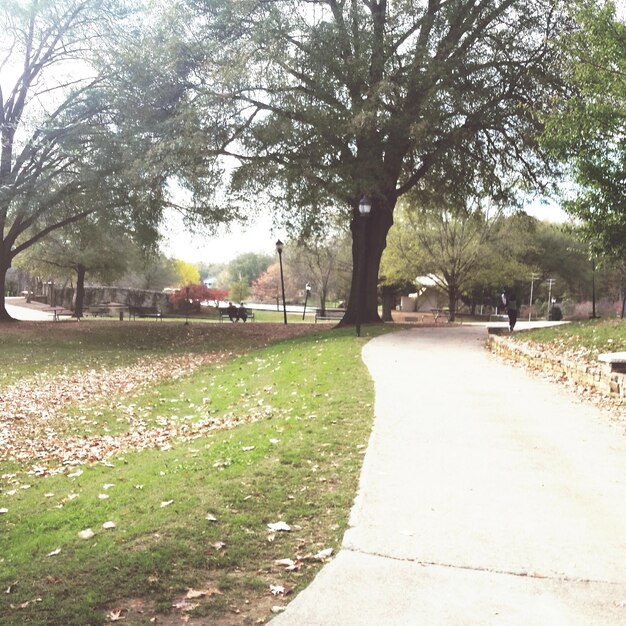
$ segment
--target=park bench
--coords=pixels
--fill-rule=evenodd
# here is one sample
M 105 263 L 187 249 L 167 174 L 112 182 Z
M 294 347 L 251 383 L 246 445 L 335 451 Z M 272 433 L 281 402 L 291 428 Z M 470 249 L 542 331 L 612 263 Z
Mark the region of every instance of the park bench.
M 611 372 L 622 373 L 626 373 L 626 352 L 617 352 L 613 353 L 605 353 L 601 354 L 597 357 L 599 361 L 607 364 Z
M 137 306 L 129 305 L 129 318 L 134 319 L 138 317 L 143 318 L 151 317 L 157 319 L 162 319 L 163 316 L 160 310 L 155 306 Z
M 342 320 L 346 312 L 345 309 L 331 309 L 327 308 L 325 309 L 315 308 L 315 324 L 319 320 L 334 320 L 338 321 Z
M 228 307 L 218 307 L 219 317 L 219 321 L 221 322 L 225 319 L 230 319 L 229 313 L 228 311 Z M 248 320 L 254 320 L 254 311 L 246 307 L 245 309 Z
M 71 310 L 64 307 L 51 307 L 51 311 L 53 315 L 53 321 L 60 321 L 62 316 L 70 317 L 74 316 L 74 311 Z
M 439 323 L 438 322 L 439 317 L 443 315 L 449 320 L 449 309 L 447 308 L 431 308 L 431 312 L 433 316 L 435 323 Z

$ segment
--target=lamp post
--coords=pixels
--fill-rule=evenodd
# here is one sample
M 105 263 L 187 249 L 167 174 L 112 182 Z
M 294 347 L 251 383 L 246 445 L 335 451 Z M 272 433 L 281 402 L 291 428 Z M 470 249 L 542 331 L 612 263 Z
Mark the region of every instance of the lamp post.
M 305 317 L 307 304 L 309 296 L 311 291 L 311 287 L 310 283 L 307 282 L 305 286 L 305 299 L 303 311 L 302 320 L 304 321 Z
M 277 240 L 276 245 L 276 249 L 278 253 L 279 257 L 280 273 L 281 281 L 282 297 L 283 305 L 284 323 L 286 326 L 287 322 L 286 303 L 285 297 L 284 280 L 282 259 L 282 255 L 284 244 L 279 240 Z
M 595 258 L 592 258 L 591 262 L 592 264 L 592 312 L 591 319 L 597 319 L 596 310 L 596 294 L 595 283 L 596 265 Z
M 552 287 L 556 281 L 555 279 L 549 278 L 551 279 L 547 279 L 547 281 L 549 289 L 548 299 L 548 303 L 547 320 L 551 320 L 552 315 L 551 311 L 552 307 Z
M 529 309 L 529 317 L 528 321 L 531 322 L 532 314 L 533 293 L 534 281 L 539 279 L 540 275 L 536 273 L 532 273 L 531 276 L 531 288 L 530 292 Z
M 185 299 L 186 305 L 186 320 L 185 325 L 189 325 L 189 317 L 190 301 L 189 297 L 190 291 L 190 287 L 188 286 L 187 285 L 185 289 L 186 293 L 186 301 Z
M 364 195 L 359 202 L 358 208 L 360 217 L 359 230 L 360 240 L 358 265 L 357 270 L 357 280 L 356 333 L 357 337 L 361 337 L 361 328 L 362 312 L 365 306 L 366 301 L 364 291 L 363 282 L 365 271 L 366 249 L 366 222 L 371 210 L 371 203 L 368 197 Z

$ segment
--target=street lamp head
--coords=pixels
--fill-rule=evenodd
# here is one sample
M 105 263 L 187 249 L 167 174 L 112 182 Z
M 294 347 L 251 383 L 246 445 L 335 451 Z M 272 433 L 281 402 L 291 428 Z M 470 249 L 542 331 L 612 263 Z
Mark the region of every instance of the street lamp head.
M 310 283 L 306 283 L 305 288 L 306 291 L 309 292 L 311 291 L 311 287 Z
M 368 216 L 371 210 L 371 202 L 367 196 L 363 194 L 363 196 L 359 202 L 359 213 L 364 217 Z
M 279 255 L 280 254 L 281 254 L 283 250 L 284 244 L 279 239 L 276 243 L 276 249 Z

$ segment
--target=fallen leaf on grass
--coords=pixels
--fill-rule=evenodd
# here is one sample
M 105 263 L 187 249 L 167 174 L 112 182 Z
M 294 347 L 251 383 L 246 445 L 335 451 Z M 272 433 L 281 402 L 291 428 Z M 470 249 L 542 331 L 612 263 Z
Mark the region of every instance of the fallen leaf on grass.
M 59 584 L 63 582 L 63 579 L 57 576 L 48 575 L 46 578 L 46 582 L 49 584 Z
M 125 619 L 122 614 L 123 614 L 124 610 L 122 609 L 117 609 L 109 612 L 106 617 L 111 622 L 113 622 L 120 621 Z
M 61 549 L 60 548 L 56 548 L 58 549 L 51 551 L 53 552 L 48 553 L 47 556 L 54 556 L 58 555 L 61 551 Z
M 283 521 L 278 521 L 280 522 L 272 523 L 268 523 L 267 526 L 271 531 L 279 532 L 280 531 L 288 532 L 291 531 L 291 527 L 288 524 Z
M 284 567 L 286 571 L 292 571 L 300 569 L 302 566 L 302 561 L 298 560 L 298 562 L 288 558 L 278 559 L 274 561 L 274 565 L 280 567 Z
M 78 537 L 85 540 L 88 539 L 92 538 L 96 535 L 92 529 L 88 528 L 78 533 Z
M 242 446 L 242 451 L 246 452 L 251 451 L 255 449 L 255 446 L 244 446 L 243 448 Z
M 193 589 L 189 589 L 186 595 L 186 599 L 195 599 L 206 596 L 223 595 L 223 593 L 218 589 L 214 587 L 207 587 L 209 588 L 197 590 Z
M 116 526 L 115 522 L 111 521 L 106 521 L 108 522 L 103 523 L 102 528 L 105 529 L 112 529 L 116 528 Z
M 109 499 L 110 496 L 106 494 L 99 494 L 98 497 L 98 499 L 102 500 Z
M 217 521 L 217 517 L 209 513 L 206 517 L 206 520 L 211 522 L 215 522 Z
M 323 550 L 322 550 L 316 554 L 311 557 L 313 560 L 317 560 L 322 561 L 327 559 L 331 557 L 333 553 L 333 548 L 328 548 Z
M 166 501 L 162 501 L 160 505 L 160 508 L 162 508 L 166 507 L 170 505 L 175 501 L 173 500 L 168 500 Z
M 197 603 L 189 603 L 184 599 L 180 601 L 173 604 L 172 607 L 183 611 L 188 612 L 192 611 L 200 605 Z
M 271 594 L 275 596 L 284 595 L 285 593 L 285 588 L 281 585 L 270 585 L 270 590 Z
M 218 551 L 223 549 L 226 547 L 226 543 L 222 541 L 219 541 L 212 544 L 212 546 Z
M 0 508 L 0 514 L 5 514 L 9 512 L 8 508 Z

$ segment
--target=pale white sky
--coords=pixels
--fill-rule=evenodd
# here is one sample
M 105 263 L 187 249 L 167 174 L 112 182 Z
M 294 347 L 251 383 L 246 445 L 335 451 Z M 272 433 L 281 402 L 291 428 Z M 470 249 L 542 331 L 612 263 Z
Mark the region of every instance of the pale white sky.
M 285 233 L 279 229 L 273 229 L 271 217 L 267 214 L 261 214 L 247 226 L 232 225 L 230 231 L 223 227 L 214 235 L 195 235 L 186 230 L 180 218 L 172 217 L 164 228 L 164 238 L 162 249 L 167 256 L 187 261 L 191 263 L 204 262 L 227 262 L 244 253 L 251 252 L 256 252 L 264 254 L 275 254 L 275 243 L 277 239 L 285 240 Z
M 286 240 L 286 232 L 273 228 L 271 217 L 267 214 L 262 214 L 246 227 L 233 226 L 230 232 L 223 228 L 214 236 L 193 235 L 186 230 L 180 219 L 171 218 L 163 229 L 165 234 L 162 249 L 167 256 L 193 263 L 204 262 L 227 262 L 244 253 L 255 252 L 274 255 L 276 239 Z M 523 208 L 528 213 L 538 219 L 556 222 L 564 222 L 569 219 L 567 215 L 559 206 L 552 203 L 543 204 L 534 200 Z

